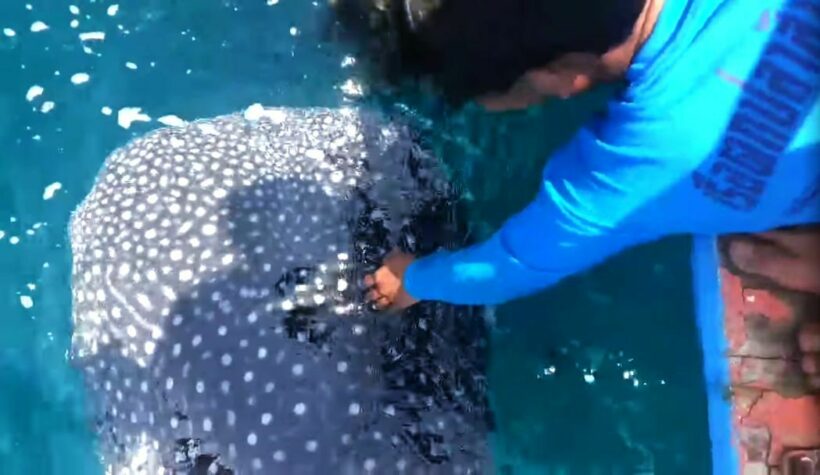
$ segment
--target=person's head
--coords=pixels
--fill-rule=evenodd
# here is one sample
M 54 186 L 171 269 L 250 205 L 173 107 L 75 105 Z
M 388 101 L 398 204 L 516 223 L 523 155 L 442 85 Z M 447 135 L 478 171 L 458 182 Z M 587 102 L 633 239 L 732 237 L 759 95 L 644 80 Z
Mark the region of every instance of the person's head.
M 364 54 L 376 67 L 379 74 L 393 84 L 408 79 L 429 78 L 450 103 L 459 104 L 469 100 L 485 98 L 487 105 L 491 105 L 490 95 L 507 91 L 514 85 L 523 95 L 533 91 L 539 95 L 567 97 L 583 90 L 596 82 L 611 78 L 614 74 L 601 58 L 630 38 L 647 0 L 336 0 L 337 10 L 343 25 L 352 27 L 355 37 L 366 40 Z M 528 80 L 518 81 L 524 75 Z

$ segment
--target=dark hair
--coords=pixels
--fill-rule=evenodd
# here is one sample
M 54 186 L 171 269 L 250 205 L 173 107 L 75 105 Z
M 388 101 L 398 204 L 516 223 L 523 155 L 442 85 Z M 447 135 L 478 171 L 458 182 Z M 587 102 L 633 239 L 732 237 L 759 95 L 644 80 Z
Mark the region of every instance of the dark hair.
M 484 93 L 505 90 L 526 71 L 542 66 L 567 53 L 578 52 L 602 54 L 625 40 L 631 33 L 646 0 L 336 0 L 336 7 L 341 24 L 365 50 L 364 55 L 375 65 L 377 74 L 395 84 L 410 78 L 429 77 L 451 103 L 460 103 Z

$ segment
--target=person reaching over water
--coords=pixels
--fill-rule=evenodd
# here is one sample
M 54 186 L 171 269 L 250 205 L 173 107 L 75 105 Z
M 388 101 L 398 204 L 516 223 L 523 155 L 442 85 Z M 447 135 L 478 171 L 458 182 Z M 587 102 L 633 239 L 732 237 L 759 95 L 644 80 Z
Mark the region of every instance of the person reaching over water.
M 548 160 L 535 200 L 511 218 L 488 240 L 455 252 L 440 251 L 422 258 L 398 251 L 389 254 L 381 268 L 365 278 L 370 298 L 378 308 L 402 309 L 424 299 L 461 304 L 495 304 L 526 296 L 598 264 L 622 250 L 674 234 L 714 234 L 758 232 L 780 227 L 820 222 L 820 135 L 818 91 L 820 83 L 820 2 L 813 0 L 629 0 L 618 1 L 442 0 L 438 2 L 409 0 L 372 8 L 366 29 L 369 44 L 394 46 L 371 47 L 374 65 L 391 81 L 419 78 L 431 81 L 455 106 L 474 99 L 491 112 L 526 108 L 548 97 L 568 98 L 604 82 L 620 80 L 625 84 L 603 115 L 587 124 Z M 346 3 L 339 8 L 341 20 L 355 19 L 363 4 Z

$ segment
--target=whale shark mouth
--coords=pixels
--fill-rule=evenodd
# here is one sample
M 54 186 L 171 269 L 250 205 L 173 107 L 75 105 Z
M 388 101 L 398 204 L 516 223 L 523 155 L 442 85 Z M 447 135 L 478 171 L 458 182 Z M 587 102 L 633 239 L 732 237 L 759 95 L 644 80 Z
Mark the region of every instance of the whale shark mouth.
M 487 436 L 492 427 L 485 380 L 488 336 L 483 309 L 423 303 L 397 316 L 376 316 L 363 305 L 359 281 L 395 244 L 417 253 L 463 244 L 466 234 L 457 209 L 457 198 L 433 157 L 416 144 L 410 131 L 373 113 L 352 109 L 267 109 L 256 105 L 241 113 L 150 132 L 110 154 L 92 190 L 72 217 L 70 225 L 74 332 L 72 358 L 85 375 L 104 464 L 109 473 L 291 473 L 482 473 L 489 470 Z

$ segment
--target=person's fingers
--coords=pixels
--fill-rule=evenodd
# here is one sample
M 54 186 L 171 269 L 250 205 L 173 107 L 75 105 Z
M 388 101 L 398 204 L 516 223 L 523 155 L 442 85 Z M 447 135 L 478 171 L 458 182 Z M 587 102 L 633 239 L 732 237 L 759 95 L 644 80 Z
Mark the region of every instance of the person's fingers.
M 542 100 L 541 95 L 535 90 L 526 76 L 515 83 L 506 91 L 502 93 L 492 93 L 481 97 L 478 101 L 486 110 L 492 112 L 513 111 L 526 109 L 531 106 L 536 104 Z
M 729 256 L 734 263 L 743 271 L 748 273 L 769 275 L 768 274 L 775 269 L 775 265 L 785 259 L 790 259 L 783 252 L 773 245 L 768 243 L 759 242 L 743 239 L 732 241 L 729 247 Z
M 387 265 L 383 265 L 374 272 L 373 275 L 374 281 L 375 283 L 382 282 L 386 279 L 392 277 L 393 274 L 391 269 Z
M 816 256 L 820 245 L 820 233 L 816 230 L 792 230 L 788 231 L 770 231 L 759 234 L 759 237 L 766 239 L 774 243 L 795 254 L 812 253 Z
M 820 292 L 820 271 L 817 264 L 806 259 L 795 257 L 770 243 L 757 242 L 744 239 L 738 239 L 731 242 L 728 250 L 730 259 L 741 270 L 747 273 L 763 276 L 773 280 L 784 287 L 800 291 L 815 292 Z
M 373 275 L 372 274 L 368 274 L 364 277 L 363 281 L 365 288 L 369 288 L 374 286 L 375 284 L 375 279 Z
M 800 350 L 805 353 L 820 353 L 820 323 L 810 323 L 803 326 L 799 332 L 798 339 Z
M 801 361 L 801 366 L 804 372 L 810 375 L 820 376 L 820 354 L 810 354 L 803 357 Z
M 495 94 L 484 96 L 478 101 L 484 109 L 490 112 L 500 112 L 524 109 L 529 105 L 520 99 L 509 94 Z
M 801 361 L 802 369 L 809 375 L 815 378 L 820 377 L 820 323 L 813 322 L 803 325 L 798 334 L 798 344 L 801 351 L 804 355 Z
M 556 90 L 560 89 L 561 83 L 558 76 L 553 72 L 547 69 L 529 71 L 524 77 L 520 84 L 524 85 L 533 93 L 539 95 L 553 94 Z
M 377 299 L 374 302 L 376 308 L 381 311 L 386 309 L 391 306 L 391 301 L 386 297 L 382 296 Z
M 366 293 L 366 300 L 371 302 L 375 302 L 384 297 L 376 288 L 372 289 Z

